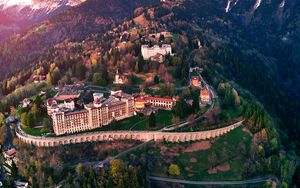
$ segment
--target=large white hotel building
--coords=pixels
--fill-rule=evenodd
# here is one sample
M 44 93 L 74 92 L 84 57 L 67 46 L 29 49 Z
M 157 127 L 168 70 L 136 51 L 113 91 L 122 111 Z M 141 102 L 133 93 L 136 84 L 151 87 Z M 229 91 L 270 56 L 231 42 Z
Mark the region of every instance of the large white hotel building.
M 70 134 L 87 130 L 91 130 L 97 128 L 107 125 L 114 120 L 120 120 L 134 115 L 134 100 L 131 96 L 127 95 L 122 95 L 120 96 L 110 96 L 108 99 L 99 97 L 94 99 L 94 102 L 86 105 L 84 105 L 84 109 L 76 111 L 73 111 L 74 108 L 69 106 L 64 101 L 64 105 L 58 105 L 55 99 L 50 99 L 47 103 L 48 113 L 52 118 L 53 129 L 55 134 L 58 135 Z

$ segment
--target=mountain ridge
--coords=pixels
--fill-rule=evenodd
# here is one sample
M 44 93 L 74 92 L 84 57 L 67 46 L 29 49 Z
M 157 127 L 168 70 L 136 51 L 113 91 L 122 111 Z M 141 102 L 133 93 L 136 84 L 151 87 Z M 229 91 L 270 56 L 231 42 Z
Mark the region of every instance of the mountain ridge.
M 0 0 L 0 41 L 10 37 L 13 33 L 17 33 L 22 31 L 34 24 L 38 23 L 44 20 L 60 13 L 69 8 L 77 5 L 82 2 L 79 0 L 53 0 L 55 1 L 49 0 L 44 1 L 36 0 L 16 0 L 18 1 L 10 0 Z

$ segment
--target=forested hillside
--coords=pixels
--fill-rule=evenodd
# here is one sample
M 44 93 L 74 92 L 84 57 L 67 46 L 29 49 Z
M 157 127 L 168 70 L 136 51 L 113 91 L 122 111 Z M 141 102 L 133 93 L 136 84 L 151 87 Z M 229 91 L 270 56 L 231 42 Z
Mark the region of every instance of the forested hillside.
M 145 5 L 157 2 L 157 0 L 153 0 L 149 1 L 145 0 L 116 0 L 112 1 L 104 0 L 90 0 L 77 7 L 72 8 L 44 22 L 33 27 L 27 31 L 13 37 L 6 42 L 0 44 L 0 66 L 6 66 L 6 69 L 0 69 L 0 80 L 24 68 L 28 68 L 30 64 L 34 63 L 36 58 L 45 50 L 52 46 L 65 40 L 81 40 L 93 33 L 97 33 L 102 32 L 111 27 L 116 22 L 120 21 L 137 7 L 141 5 Z
M 186 20 L 194 20 L 192 27 L 198 26 L 198 31 L 205 32 L 206 36 L 217 43 L 223 43 L 220 45 L 215 45 L 211 47 L 207 54 L 211 61 L 215 63 L 213 72 L 217 70 L 224 75 L 227 79 L 234 80 L 242 86 L 252 91 L 255 96 L 261 101 L 270 112 L 279 118 L 283 129 L 287 130 L 295 139 L 299 139 L 300 124 L 299 124 L 300 80 L 298 73 L 300 69 L 299 56 L 299 39 L 298 35 L 300 26 L 296 18 L 300 15 L 299 10 L 299 2 L 295 1 L 290 1 L 282 11 L 282 15 L 278 13 L 278 8 L 279 2 L 275 1 L 269 4 L 263 1 L 260 7 L 249 15 L 249 11 L 252 5 L 250 1 L 245 2 L 241 2 L 232 8 L 230 12 L 226 13 L 223 8 L 226 3 L 215 2 L 205 3 L 198 1 L 186 1 L 184 4 L 185 9 L 176 9 L 175 11 L 178 18 Z M 196 11 L 198 10 L 210 10 L 208 11 Z M 219 5 L 214 7 L 212 4 Z
M 300 79 L 298 73 L 300 69 L 299 36 L 300 32 L 299 15 L 299 2 L 295 0 L 289 1 L 283 6 L 279 0 L 268 3 L 264 1 L 256 6 L 254 1 L 232 1 L 228 9 L 228 1 L 208 0 L 175 1 L 160 3 L 144 0 L 90 0 L 80 6 L 65 12 L 17 36 L 0 46 L 0 66 L 8 68 L 0 70 L 2 95 L 0 107 L 0 111 L 12 111 L 11 106 L 16 105 L 23 99 L 39 92 L 43 87 L 46 91 L 68 84 L 84 82 L 100 86 L 111 87 L 117 70 L 128 78 L 128 84 L 117 87 L 129 93 L 154 87 L 158 90 L 154 94 L 158 96 L 173 96 L 179 93 L 177 88 L 189 82 L 189 67 L 200 67 L 203 71 L 203 76 L 219 95 L 221 111 L 218 115 L 211 117 L 211 121 L 218 125 L 221 120 L 230 120 L 229 110 L 240 110 L 254 143 L 250 153 L 244 152 L 246 160 L 243 167 L 245 171 L 244 178 L 254 177 L 261 174 L 273 174 L 290 184 L 297 165 L 297 155 L 299 155 L 300 131 Z M 160 44 L 171 44 L 174 56 L 167 56 L 162 64 L 144 60 L 141 53 L 141 44 Z M 177 106 L 188 114 L 193 112 L 182 98 Z M 43 83 L 32 84 L 35 77 L 44 77 Z M 190 91 L 184 90 L 179 94 L 185 97 Z M 170 33 L 169 37 L 160 34 L 166 31 Z M 191 129 L 199 130 L 196 124 Z M 183 115 L 179 109 L 176 115 Z M 77 174 L 85 178 L 87 174 Z M 155 33 L 159 33 L 159 37 L 154 37 Z M 136 176 L 135 169 L 131 174 Z

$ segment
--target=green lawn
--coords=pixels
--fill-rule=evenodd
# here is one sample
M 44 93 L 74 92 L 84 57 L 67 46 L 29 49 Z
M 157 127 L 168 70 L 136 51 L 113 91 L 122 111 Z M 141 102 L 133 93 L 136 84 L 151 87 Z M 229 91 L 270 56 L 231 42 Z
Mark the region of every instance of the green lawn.
M 244 165 L 248 158 L 252 140 L 250 135 L 242 130 L 242 126 L 231 132 L 216 139 L 214 141 L 210 149 L 191 152 L 184 152 L 184 149 L 193 143 L 156 143 L 150 144 L 126 155 L 122 159 L 135 163 L 140 159 L 148 159 L 146 164 L 150 175 L 166 177 L 168 176 L 167 171 L 170 164 L 173 163 L 179 165 L 181 173 L 180 177 L 173 177 L 176 178 L 190 180 L 206 180 L 210 181 L 215 180 L 241 180 L 244 169 Z M 208 174 L 208 169 L 228 162 L 230 166 L 230 171 L 223 172 L 219 171 L 215 174 Z M 171 152 L 175 156 L 165 155 L 162 153 L 162 148 L 169 148 Z M 215 156 L 213 162 L 208 161 L 208 157 L 213 155 Z M 194 164 L 190 162 L 191 158 L 195 158 L 197 160 Z M 189 167 L 189 169 L 185 169 L 185 167 Z M 177 149 L 182 147 L 183 149 Z
M 22 127 L 22 130 L 26 133 L 33 136 L 43 136 L 41 135 L 45 134 L 49 132 L 47 129 L 43 130 L 43 128 L 33 128 L 25 127 L 27 128 Z
M 144 120 L 146 120 L 146 117 L 140 116 L 137 115 L 117 122 L 113 122 L 109 125 L 96 129 L 92 130 L 93 132 L 96 131 L 103 131 L 120 130 L 130 130 L 132 126 L 136 125 L 137 124 L 139 126 L 144 126 L 143 124 L 147 123 L 149 122 Z
M 100 130 L 102 131 L 115 130 L 151 130 L 148 126 L 148 117 L 144 116 L 140 116 L 138 115 L 123 120 L 118 122 L 114 122 L 111 124 L 98 129 L 92 131 L 96 131 Z M 170 111 L 162 110 L 158 110 L 156 114 L 156 127 L 153 129 L 156 130 L 160 129 L 166 126 L 171 124 L 172 114 L 172 112 Z
M 250 135 L 242 130 L 242 127 L 239 127 L 231 132 L 218 138 L 212 145 L 211 149 L 203 151 L 198 151 L 190 153 L 183 153 L 176 159 L 176 163 L 180 166 L 183 177 L 188 179 L 205 180 L 237 180 L 242 179 L 241 174 L 244 164 L 247 159 L 248 152 L 249 152 L 252 139 Z M 220 171 L 216 174 L 208 174 L 208 169 L 218 165 L 226 162 L 230 163 L 230 170 L 226 172 L 220 172 Z M 215 156 L 215 162 L 209 162 L 209 156 Z M 197 163 L 191 163 L 190 160 L 192 158 L 197 158 Z M 242 146 L 244 149 L 245 153 L 241 154 Z M 190 167 L 190 170 L 185 170 L 186 166 Z M 193 174 L 193 177 L 188 177 L 188 174 Z

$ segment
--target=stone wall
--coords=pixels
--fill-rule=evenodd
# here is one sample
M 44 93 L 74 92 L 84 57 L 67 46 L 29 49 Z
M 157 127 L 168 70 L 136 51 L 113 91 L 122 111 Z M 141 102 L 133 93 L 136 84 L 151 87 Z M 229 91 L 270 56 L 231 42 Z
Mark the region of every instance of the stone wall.
M 57 137 L 40 137 L 30 136 L 26 134 L 18 127 L 16 130 L 16 134 L 19 139 L 24 142 L 28 144 L 34 145 L 40 147 L 50 147 L 63 145 L 80 143 L 89 142 L 106 141 L 123 140 L 131 140 L 148 141 L 152 140 L 156 141 L 177 142 L 185 142 L 202 140 L 214 138 L 223 135 L 240 126 L 244 122 L 242 121 L 239 122 L 226 127 L 213 130 L 197 132 L 172 132 L 150 131 L 111 131 L 88 133 Z

